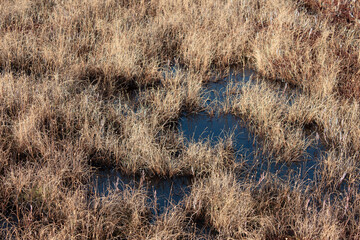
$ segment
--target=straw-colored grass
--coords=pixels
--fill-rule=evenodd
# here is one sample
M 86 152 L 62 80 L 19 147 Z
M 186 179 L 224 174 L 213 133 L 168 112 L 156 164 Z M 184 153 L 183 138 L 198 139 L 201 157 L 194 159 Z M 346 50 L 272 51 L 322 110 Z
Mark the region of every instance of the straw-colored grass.
M 72 0 L 68 1 L 52 0 L 0 0 L 0 238 L 5 239 L 191 239 L 359 239 L 359 215 L 360 87 L 358 76 L 360 72 L 360 8 L 357 1 L 303 0 L 170 0 Z M 186 139 L 179 129 L 179 119 L 186 113 L 200 112 L 229 113 L 243 119 L 258 141 L 260 154 L 248 154 L 256 159 L 237 156 L 235 138 L 231 134 L 214 144 L 210 139 L 198 141 Z M 178 204 L 171 204 L 159 216 L 155 200 L 151 198 L 144 182 L 150 177 L 168 178 L 186 175 L 193 178 L 190 191 Z M 249 83 L 230 83 L 225 101 L 205 99 L 206 83 L 232 68 L 251 67 L 257 73 Z M 303 173 L 313 171 L 313 179 L 295 173 L 285 176 L 258 167 L 265 161 L 290 164 L 309 159 L 306 149 L 317 144 L 324 146 L 321 156 L 312 160 L 317 164 L 311 169 L 302 169 Z M 107 194 L 92 189 L 94 176 L 102 168 L 111 168 L 128 175 L 143 175 L 139 184 L 109 189 Z

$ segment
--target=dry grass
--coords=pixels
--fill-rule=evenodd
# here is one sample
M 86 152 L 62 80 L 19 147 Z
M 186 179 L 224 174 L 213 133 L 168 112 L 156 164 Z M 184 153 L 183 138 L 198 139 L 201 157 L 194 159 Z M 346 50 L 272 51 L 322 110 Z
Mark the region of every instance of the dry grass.
M 334 22 L 338 22 L 353 23 L 358 24 L 360 15 L 360 4 L 356 1 L 345 0 L 341 1 L 337 0 L 336 1 L 322 0 L 305 0 L 303 1 L 297 1 L 302 5 L 310 10 L 320 14 L 321 17 L 326 17 L 330 18 Z
M 224 111 L 229 111 L 236 115 L 248 120 L 250 126 L 255 134 L 264 139 L 263 144 L 263 152 L 274 156 L 277 161 L 298 161 L 305 151 L 311 144 L 311 140 L 305 135 L 304 122 L 296 125 L 288 121 L 292 106 L 287 105 L 291 98 L 284 96 L 284 92 L 278 92 L 274 89 L 269 84 L 249 81 L 250 82 L 233 86 L 226 92 L 233 93 L 229 96 L 227 107 L 230 108 Z
M 0 1 L 0 238 L 7 239 L 193 239 L 206 238 L 229 239 L 359 239 L 359 212 L 360 90 L 359 5 L 357 1 L 283 0 L 200 0 L 196 1 L 178 0 L 169 1 L 159 0 L 111 0 L 101 1 L 79 0 L 66 1 L 20 0 Z M 210 140 L 196 142 L 184 138 L 178 127 L 179 120 L 184 112 L 229 112 L 245 120 L 260 142 L 262 155 L 269 155 L 278 162 L 290 163 L 306 159 L 306 148 L 318 140 L 327 149 L 316 161 L 314 179 L 308 180 L 296 174 L 287 179 L 269 171 L 254 173 L 246 168 L 249 159 L 237 159 L 232 135 L 213 145 Z M 171 205 L 160 215 L 156 215 L 156 204 L 143 183 L 136 187 L 115 188 L 105 195 L 91 189 L 92 179 L 98 168 L 114 168 L 128 175 L 138 174 L 161 177 L 191 176 L 194 180 L 189 194 L 178 204 Z M 221 72 L 244 66 L 253 68 L 257 74 L 257 80 L 228 86 L 226 100 L 219 104 L 205 104 L 204 84 Z

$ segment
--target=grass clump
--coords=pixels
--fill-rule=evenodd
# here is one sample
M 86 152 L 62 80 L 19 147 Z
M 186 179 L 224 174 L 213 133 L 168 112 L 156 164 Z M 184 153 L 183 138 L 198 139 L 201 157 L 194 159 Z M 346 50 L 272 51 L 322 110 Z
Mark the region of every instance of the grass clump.
M 232 94 L 229 97 L 226 111 L 229 111 L 248 120 L 250 126 L 254 133 L 264 140 L 262 145 L 264 153 L 275 156 L 276 161 L 298 161 L 304 154 L 306 150 L 311 144 L 311 139 L 305 133 L 305 122 L 296 125 L 289 121 L 288 119 L 293 107 L 286 104 L 292 100 L 282 91 L 278 91 L 267 84 L 262 82 L 255 82 L 249 81 L 248 83 L 237 85 L 227 91 Z
M 244 0 L 152 1 L 84 0 L 58 1 L 24 0 L 0 1 L 0 238 L 7 239 L 196 239 L 204 238 L 231 239 L 359 239 L 359 118 L 360 86 L 358 76 L 360 65 L 359 34 L 359 5 L 356 1 L 302 0 Z M 265 157 L 259 160 L 255 152 L 240 160 L 235 147 L 236 136 L 221 138 L 215 145 L 211 139 L 197 141 L 185 139 L 178 122 L 186 114 L 199 112 L 231 114 L 245 121 L 260 143 L 258 151 Z M 193 180 L 188 191 L 177 204 L 170 204 L 161 214 L 157 210 L 157 203 L 144 182 L 152 178 L 173 178 L 188 176 Z M 225 99 L 205 99 L 206 84 L 222 73 L 246 66 L 255 70 L 257 80 L 229 85 Z M 99 193 L 92 188 L 95 175 L 108 167 L 128 176 L 143 176 L 137 185 L 132 182 L 121 187 L 108 186 L 106 193 Z M 269 159 L 295 169 L 286 176 L 257 167 Z M 321 156 L 311 160 L 306 151 L 317 144 L 323 146 Z M 314 162 L 313 169 L 303 169 L 294 163 L 308 159 Z M 298 171 L 313 172 L 314 177 L 303 176 Z

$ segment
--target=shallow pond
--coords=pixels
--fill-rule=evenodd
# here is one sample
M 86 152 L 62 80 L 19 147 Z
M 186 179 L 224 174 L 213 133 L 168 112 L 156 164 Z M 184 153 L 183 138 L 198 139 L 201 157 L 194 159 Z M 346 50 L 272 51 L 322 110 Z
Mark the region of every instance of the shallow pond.
M 157 177 L 147 178 L 141 179 L 141 176 L 131 176 L 123 175 L 120 171 L 110 170 L 104 170 L 98 171 L 95 175 L 93 180 L 95 187 L 94 191 L 101 195 L 107 195 L 110 190 L 115 189 L 123 190 L 126 185 L 132 187 L 139 188 L 137 187 L 143 188 L 147 190 L 148 196 L 150 201 L 156 201 L 157 208 L 160 214 L 164 209 L 172 204 L 177 204 L 181 201 L 185 194 L 188 194 L 190 191 L 190 186 L 192 181 L 191 177 L 184 176 L 169 178 L 166 179 Z
M 300 175 L 300 179 L 308 179 L 312 180 L 314 177 L 314 173 L 318 158 L 323 150 L 325 150 L 321 143 L 314 144 L 306 149 L 306 156 L 304 156 L 304 161 L 289 163 L 276 163 L 269 158 L 260 154 L 261 150 L 261 144 L 258 143 L 253 134 L 249 132 L 244 122 L 240 119 L 230 114 L 215 116 L 210 116 L 204 112 L 199 114 L 185 115 L 180 119 L 180 129 L 183 133 L 185 138 L 191 141 L 200 141 L 208 139 L 214 144 L 216 144 L 217 139 L 226 137 L 231 134 L 235 143 L 235 147 L 238 156 L 246 156 L 247 164 L 252 170 L 252 174 L 256 179 L 256 180 L 260 178 L 262 173 L 267 172 L 271 174 L 275 174 L 281 178 L 286 178 L 293 174 Z M 254 155 L 256 151 L 258 154 Z
M 306 150 L 307 154 L 303 161 L 296 163 L 276 163 L 267 157 L 255 153 L 261 152 L 261 146 L 247 128 L 245 123 L 241 119 L 230 114 L 217 115 L 211 116 L 205 112 L 195 114 L 191 114 L 184 112 L 181 116 L 178 123 L 178 129 L 188 141 L 197 141 L 208 140 L 214 145 L 219 138 L 223 138 L 232 135 L 235 143 L 235 147 L 238 156 L 246 156 L 247 165 L 252 171 L 250 175 L 258 181 L 264 173 L 269 174 L 276 174 L 279 178 L 291 179 L 291 176 L 297 175 L 304 180 L 310 180 L 314 179 L 314 173 L 320 153 L 324 149 L 320 143 L 314 144 Z M 172 203 L 175 204 L 179 203 L 190 190 L 191 183 L 191 179 L 187 177 L 177 177 L 169 179 L 162 179 L 158 178 L 146 179 L 144 187 L 148 189 L 148 198 L 154 201 L 155 199 L 160 213 L 168 206 Z M 100 193 L 105 194 L 111 189 L 117 188 L 122 189 L 125 183 L 131 186 L 138 186 L 140 182 L 140 177 L 133 177 L 125 176 L 118 172 L 109 170 L 105 171 L 100 171 L 94 176 L 95 190 Z M 220 102 L 225 100 L 226 89 L 228 82 L 245 82 L 250 80 L 253 73 L 251 70 L 244 70 L 241 74 L 237 74 L 230 72 L 229 76 L 219 81 L 213 82 L 206 84 L 206 94 L 207 104 L 211 104 L 214 101 Z
M 200 141 L 206 139 L 210 139 L 212 143 L 216 143 L 218 138 L 229 136 L 231 132 L 235 143 L 235 148 L 238 152 L 238 156 L 246 156 L 249 165 L 253 171 L 252 176 L 258 179 L 265 172 L 276 175 L 282 178 L 286 178 L 291 177 L 291 173 L 299 175 L 301 179 L 308 179 L 312 180 L 314 177 L 314 171 L 317 164 L 317 160 L 321 153 L 325 149 L 320 142 L 316 142 L 306 149 L 306 155 L 302 162 L 284 163 L 276 163 L 269 158 L 260 154 L 261 144 L 258 143 L 255 137 L 248 129 L 245 122 L 241 119 L 231 114 L 223 114 L 212 116 L 204 112 L 196 114 L 184 114 L 179 121 L 180 130 L 184 135 L 186 139 L 194 141 Z M 241 82 L 245 83 L 251 80 L 255 72 L 246 69 L 242 72 L 237 74 L 234 72 L 230 71 L 229 76 L 219 81 L 213 82 L 206 85 L 207 89 L 206 97 L 209 103 L 216 101 L 221 102 L 225 100 L 226 96 L 226 88 L 229 82 L 237 83 Z M 278 92 L 283 92 L 284 89 L 279 88 Z

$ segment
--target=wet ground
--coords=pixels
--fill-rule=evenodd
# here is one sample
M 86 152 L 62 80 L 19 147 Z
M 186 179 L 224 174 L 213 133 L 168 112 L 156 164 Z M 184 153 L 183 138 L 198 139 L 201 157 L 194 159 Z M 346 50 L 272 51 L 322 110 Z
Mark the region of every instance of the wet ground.
M 106 195 L 112 189 L 116 189 L 123 190 L 126 185 L 131 187 L 147 189 L 149 200 L 156 202 L 157 210 L 158 213 L 162 213 L 167 206 L 176 205 L 183 199 L 184 195 L 190 193 L 190 189 L 192 178 L 187 176 L 180 176 L 166 179 L 157 177 L 147 178 L 144 176 L 131 176 L 123 175 L 120 171 L 110 170 L 103 170 L 96 173 L 93 180 L 95 184 L 94 185 L 95 188 L 94 191 L 101 195 Z
M 179 120 L 178 130 L 182 132 L 185 138 L 190 141 L 199 141 L 209 139 L 211 143 L 215 144 L 219 138 L 223 138 L 232 134 L 238 156 L 246 156 L 247 164 L 251 169 L 254 180 L 258 181 L 264 173 L 271 174 L 275 174 L 279 177 L 285 179 L 291 179 L 291 176 L 297 175 L 301 179 L 310 181 L 315 178 L 314 174 L 320 154 L 324 148 L 319 141 L 306 149 L 307 153 L 302 162 L 288 163 L 276 163 L 267 157 L 263 156 L 259 154 L 261 146 L 247 128 L 245 123 L 241 119 L 230 114 L 218 114 L 210 115 L 206 112 L 202 112 L 195 114 L 191 114 L 184 112 Z M 144 187 L 148 189 L 149 200 L 156 201 L 160 214 L 169 204 L 178 204 L 190 190 L 191 182 L 191 178 L 187 177 L 176 177 L 169 179 L 153 178 L 144 180 Z M 122 189 L 125 183 L 131 186 L 138 186 L 142 182 L 140 176 L 134 177 L 125 176 L 118 172 L 110 170 L 96 172 L 98 173 L 94 175 L 95 190 L 102 194 L 106 194 L 110 189 L 117 188 Z M 254 73 L 250 70 L 245 70 L 240 73 L 230 72 L 228 76 L 218 81 L 211 82 L 206 85 L 206 91 L 205 98 L 207 98 L 206 104 L 212 104 L 215 100 L 218 104 L 225 100 L 226 91 L 226 87 L 229 82 L 244 82 L 249 81 L 252 77 Z

